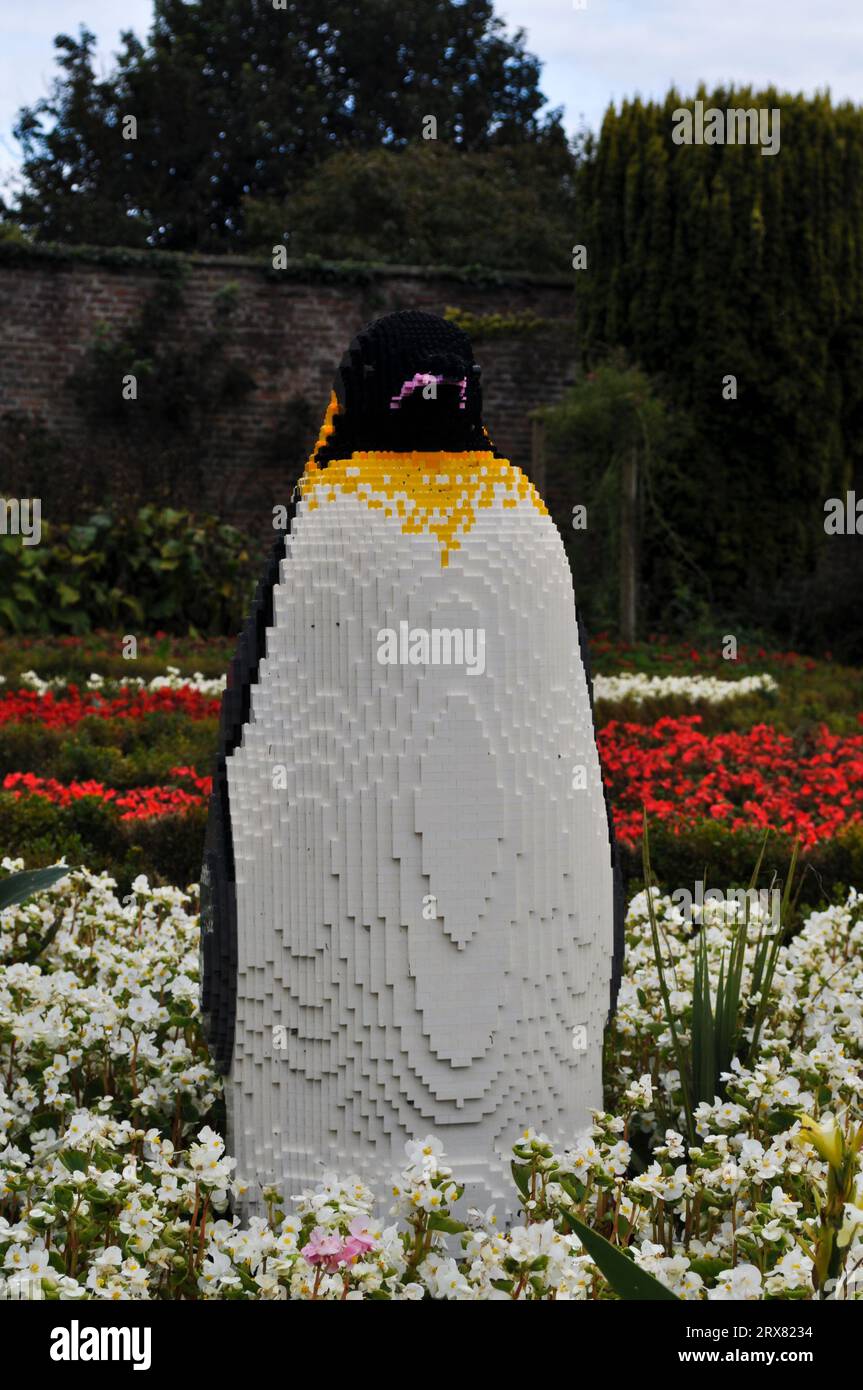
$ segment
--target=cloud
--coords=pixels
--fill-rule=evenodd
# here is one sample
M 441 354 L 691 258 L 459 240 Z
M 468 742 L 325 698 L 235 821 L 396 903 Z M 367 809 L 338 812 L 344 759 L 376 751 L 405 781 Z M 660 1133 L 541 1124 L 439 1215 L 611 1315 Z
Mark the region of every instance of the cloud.
M 577 10 L 571 0 L 498 0 L 497 11 L 511 27 L 524 26 L 528 33 L 528 46 L 544 60 L 543 88 L 554 105 L 565 105 L 568 125 L 574 126 L 580 111 L 596 126 L 608 102 L 628 96 L 660 97 L 673 85 L 686 94 L 703 81 L 709 86 L 732 83 L 812 93 L 829 87 L 835 99 L 863 100 L 863 8 L 857 0 L 723 0 L 721 5 L 705 0 L 588 0 L 585 10 Z
M 97 35 L 99 59 L 106 72 L 111 68 L 111 54 L 118 49 L 121 30 L 132 29 L 143 37 L 150 27 L 153 11 L 152 0 L 100 0 L 39 0 L 22 3 L 10 3 L 0 8 L 0 178 L 17 168 L 21 152 L 11 133 L 19 110 L 23 105 L 31 105 L 48 92 L 56 70 L 53 40 L 58 33 L 76 34 L 82 23 Z

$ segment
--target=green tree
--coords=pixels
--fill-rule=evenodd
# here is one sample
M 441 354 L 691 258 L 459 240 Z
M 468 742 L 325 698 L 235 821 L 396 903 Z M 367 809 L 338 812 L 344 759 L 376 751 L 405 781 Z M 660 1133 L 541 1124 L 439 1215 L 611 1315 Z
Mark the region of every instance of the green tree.
M 705 108 L 778 108 L 781 113 L 781 149 L 769 158 L 756 145 L 678 145 L 672 141 L 673 111 L 686 104 L 674 90 L 660 103 L 629 102 L 607 114 L 598 138 L 588 144 L 577 174 L 578 235 L 589 251 L 588 270 L 577 277 L 579 329 L 587 363 L 615 344 L 657 380 L 663 398 L 690 417 L 694 432 L 685 488 L 667 498 L 668 520 L 676 534 L 687 536 L 691 555 L 723 615 L 774 628 L 791 640 L 818 645 L 826 631 L 811 605 L 817 569 L 824 561 L 823 501 L 862 480 L 863 446 L 859 428 L 863 404 L 863 111 L 849 104 L 834 107 L 826 95 L 809 99 L 765 91 L 700 89 Z
M 263 249 L 283 242 L 291 255 L 425 265 L 481 266 L 566 273 L 570 268 L 574 167 L 567 148 L 542 148 L 542 158 L 537 157 L 538 142 L 521 142 L 481 152 L 459 151 L 437 140 L 400 150 L 349 150 L 332 155 L 287 200 L 249 200 L 244 207 L 247 240 Z
M 624 572 L 634 563 L 640 628 L 667 624 L 679 607 L 689 609 L 689 592 L 705 579 L 694 568 L 686 538 L 677 533 L 670 522 L 674 502 L 687 487 L 685 463 L 693 432 L 687 416 L 672 409 L 660 395 L 655 382 L 617 352 L 595 370 L 583 375 L 557 404 L 538 412 L 545 428 L 547 459 L 546 501 L 562 533 L 573 572 L 578 602 L 592 629 L 625 627 Z M 624 492 L 628 479 L 636 481 L 633 535 L 626 535 Z M 652 595 L 662 595 L 661 609 L 651 602 Z
M 286 9 L 275 9 L 271 0 L 155 0 L 154 22 L 146 45 L 127 32 L 111 76 L 99 81 L 93 67 L 94 36 L 83 27 L 77 39 L 62 34 L 55 40 L 60 70 L 49 97 L 22 111 L 15 131 L 24 148 L 24 190 L 11 213 L 29 233 L 42 239 L 209 250 L 231 249 L 243 245 L 245 200 L 285 199 L 330 154 L 345 149 L 403 148 L 422 138 L 424 117 L 435 116 L 439 139 L 460 150 L 477 152 L 528 140 L 565 150 L 559 112 L 544 112 L 537 60 L 526 50 L 523 30 L 509 36 L 488 0 L 432 0 L 417 6 L 390 0 L 294 0 Z M 137 138 L 124 139 L 123 121 L 135 116 Z

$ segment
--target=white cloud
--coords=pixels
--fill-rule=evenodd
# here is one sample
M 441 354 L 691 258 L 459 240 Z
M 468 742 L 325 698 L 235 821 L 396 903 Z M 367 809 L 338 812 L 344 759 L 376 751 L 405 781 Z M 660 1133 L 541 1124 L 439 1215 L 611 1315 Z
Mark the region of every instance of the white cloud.
M 11 133 L 20 107 L 34 103 L 49 91 L 56 67 L 53 39 L 59 32 L 75 35 L 83 22 L 99 39 L 99 61 L 106 71 L 110 70 L 112 53 L 118 49 L 120 32 L 130 28 L 143 37 L 149 29 L 153 11 L 152 0 L 80 0 L 39 0 L 14 4 L 10 1 L 0 9 L 0 177 L 7 175 L 18 166 L 20 150 Z
M 863 101 L 863 8 L 858 0 L 723 0 L 590 0 L 584 10 L 577 10 L 571 0 L 498 0 L 497 10 L 512 28 L 522 24 L 528 31 L 528 46 L 545 60 L 543 87 L 553 104 L 565 106 L 568 125 L 575 126 L 580 111 L 596 127 L 608 102 L 628 96 L 661 97 L 672 84 L 688 94 L 700 83 L 768 86 L 809 93 L 829 87 L 834 98 Z

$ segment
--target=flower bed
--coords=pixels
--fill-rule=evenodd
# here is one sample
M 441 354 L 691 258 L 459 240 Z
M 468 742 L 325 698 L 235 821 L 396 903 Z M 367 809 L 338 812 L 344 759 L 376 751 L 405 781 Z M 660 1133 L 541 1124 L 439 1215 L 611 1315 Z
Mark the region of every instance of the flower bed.
M 189 784 L 193 790 L 188 790 L 183 786 L 154 786 L 135 789 L 122 793 L 94 781 L 76 782 L 64 785 L 52 779 L 43 779 L 29 773 L 11 773 L 6 775 L 0 786 L 17 798 L 35 796 L 65 807 L 85 798 L 92 798 L 109 804 L 119 812 L 121 820 L 143 820 L 170 814 L 180 814 L 192 807 L 205 806 L 212 787 L 212 778 L 199 776 L 193 768 L 178 767 L 170 769 L 176 778 Z
M 683 832 L 699 819 L 719 821 L 734 830 L 766 826 L 799 837 L 807 848 L 860 820 L 863 812 L 863 733 L 840 737 L 821 725 L 811 731 L 804 745 L 764 724 L 744 733 L 702 734 L 699 715 L 660 719 L 651 725 L 611 722 L 599 732 L 599 747 L 619 837 L 631 843 L 641 836 L 643 812 Z
M 846 1147 L 863 1120 L 863 900 L 856 895 L 808 919 L 799 934 L 780 949 L 766 1026 L 756 1053 L 732 1064 L 714 1101 L 698 1106 L 696 1143 L 686 1142 L 675 1058 L 664 1014 L 644 892 L 629 905 L 624 979 L 618 1013 L 608 1037 L 605 1112 L 558 1154 L 537 1134 L 514 1136 L 515 1177 L 524 1202 L 524 1218 L 510 1231 L 498 1229 L 492 1213 L 459 1211 L 459 1183 L 434 1135 L 410 1144 L 390 1202 L 376 1214 L 371 1192 L 350 1174 L 333 1175 L 313 1193 L 266 1191 L 266 1216 L 241 1224 L 228 1204 L 248 1191 L 218 1133 L 219 1085 L 202 1043 L 197 1014 L 198 924 L 189 895 L 137 880 L 127 901 L 120 903 L 109 880 L 79 871 L 36 899 L 0 913 L 0 1269 L 38 1281 L 46 1298 L 105 1299 L 612 1299 L 617 1276 L 608 1280 L 578 1235 L 579 1222 L 608 1239 L 628 1261 L 686 1300 L 810 1299 L 828 1237 L 825 1216 L 833 1211 L 834 1276 L 819 1285 L 825 1297 L 860 1298 L 862 1285 L 846 1275 L 863 1256 L 863 1191 Z M 653 890 L 665 961 L 674 976 L 673 1008 L 684 1047 L 691 1024 L 694 955 L 689 929 L 672 903 Z M 736 921 L 734 905 L 710 904 L 704 929 L 714 988 Z M 845 1203 L 829 1208 L 843 1154 L 848 1163 Z
M 65 854 L 68 863 L 86 862 L 114 873 L 125 891 L 142 870 L 170 882 L 187 883 L 198 878 L 216 735 L 222 677 L 183 676 L 170 665 L 165 673 L 147 679 L 92 676 L 80 686 L 57 677 L 42 679 L 33 671 L 20 673 L 21 686 L 0 691 L 0 832 L 4 846 L 34 862 L 50 862 Z
M 593 679 L 594 697 L 597 702 L 611 703 L 630 702 L 637 705 L 680 698 L 688 703 L 704 703 L 717 705 L 758 693 L 772 694 L 779 688 L 776 680 L 767 673 L 745 676 L 732 680 L 702 675 L 648 675 L 642 672 L 626 672 L 616 675 L 598 675 Z
M 71 728 L 87 718 L 111 719 L 116 718 L 142 720 L 159 713 L 178 713 L 193 721 L 217 718 L 220 697 L 202 693 L 190 684 L 144 691 L 131 686 L 107 697 L 98 693 L 98 686 L 83 692 L 71 684 L 63 695 L 56 695 L 53 690 L 41 691 L 21 689 L 0 695 L 0 724 L 37 723 L 49 728 Z
M 0 827 L 10 850 L 44 862 L 63 854 L 116 874 L 125 888 L 140 870 L 184 884 L 197 878 L 223 677 L 197 672 L 187 677 L 171 664 L 162 673 L 143 677 L 91 675 L 77 684 L 24 669 L 17 687 L 0 689 Z M 734 681 L 699 675 L 650 676 L 639 672 L 596 678 L 600 752 L 629 880 L 638 876 L 637 855 L 630 853 L 640 837 L 644 807 L 654 825 L 700 848 L 711 826 L 740 837 L 740 853 L 723 840 L 723 857 L 749 858 L 749 833 L 769 826 L 778 836 L 799 837 L 818 873 L 828 872 L 827 883 L 862 881 L 863 845 L 846 837 L 860 821 L 863 808 L 863 736 L 860 716 L 841 711 L 839 733 L 824 721 L 796 723 L 797 734 L 760 722 L 745 728 L 716 728 L 714 723 L 765 699 L 784 699 L 796 665 L 792 662 L 778 686 L 763 672 Z M 164 835 L 155 834 L 129 858 L 128 840 L 90 833 L 96 801 L 118 825 L 169 818 Z M 654 707 L 659 703 L 699 701 L 702 713 L 644 719 L 637 702 Z M 57 807 L 56 823 L 27 811 L 27 801 Z M 632 704 L 635 719 L 607 718 L 618 702 Z M 194 833 L 173 834 L 178 817 L 194 817 Z M 178 863 L 178 845 L 188 846 L 188 857 Z

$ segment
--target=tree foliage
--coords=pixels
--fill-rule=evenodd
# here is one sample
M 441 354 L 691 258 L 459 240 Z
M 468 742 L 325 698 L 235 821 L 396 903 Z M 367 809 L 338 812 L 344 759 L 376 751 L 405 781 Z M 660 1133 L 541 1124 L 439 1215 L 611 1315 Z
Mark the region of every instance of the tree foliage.
M 146 44 L 126 32 L 114 71 L 102 81 L 94 72 L 94 35 L 82 27 L 77 39 L 63 34 L 55 40 L 60 68 L 51 95 L 21 113 L 16 132 L 23 145 L 25 189 L 14 212 L 24 227 L 39 239 L 220 251 L 244 244 L 243 202 L 288 197 L 329 155 L 342 150 L 401 149 L 422 138 L 424 117 L 434 115 L 440 140 L 460 151 L 478 152 L 538 138 L 566 149 L 558 112 L 544 112 L 537 60 L 525 49 L 523 31 L 509 36 L 488 0 L 432 0 L 417 6 L 390 0 L 296 0 L 277 10 L 271 0 L 155 0 L 155 19 Z M 137 138 L 123 139 L 123 119 L 132 114 L 137 122 Z
M 686 468 L 692 441 L 692 425 L 686 413 L 674 409 L 644 372 L 627 364 L 619 351 L 576 381 L 559 403 L 538 413 L 546 428 L 547 476 L 545 498 L 564 540 L 573 573 L 579 606 L 592 631 L 616 626 L 619 604 L 620 502 L 623 457 L 635 453 L 638 473 L 640 612 L 649 603 L 646 625 L 671 629 L 682 619 L 691 617 L 691 595 L 705 578 L 694 567 L 686 537 L 679 535 L 670 521 L 688 487 Z M 661 611 L 657 613 L 653 595 L 661 595 Z
M 833 107 L 827 95 L 808 99 L 747 90 L 698 91 L 707 108 L 780 108 L 781 149 L 769 158 L 756 146 L 678 145 L 671 140 L 673 110 L 685 104 L 673 90 L 661 104 L 632 101 L 607 114 L 598 139 L 588 145 L 578 172 L 578 236 L 589 249 L 588 270 L 578 275 L 579 321 L 586 355 L 595 358 L 613 345 L 658 379 L 664 396 L 691 418 L 694 433 L 685 486 L 667 495 L 668 521 L 676 532 L 688 537 L 693 560 L 710 581 L 710 596 L 720 611 L 751 625 L 773 626 L 801 643 L 824 638 L 827 615 L 813 608 L 816 564 L 832 563 L 823 532 L 824 502 L 861 478 L 863 405 L 863 111 L 848 104 Z M 737 399 L 723 399 L 723 378 L 736 376 Z
M 546 139 L 499 146 L 487 151 L 459 151 L 439 141 L 415 144 L 405 149 L 348 150 L 333 155 L 286 200 L 248 201 L 245 207 L 246 234 L 250 245 L 268 249 L 276 243 L 287 245 L 289 255 L 422 265 L 481 266 L 503 269 L 564 273 L 569 269 L 573 200 L 574 166 L 569 150 Z

